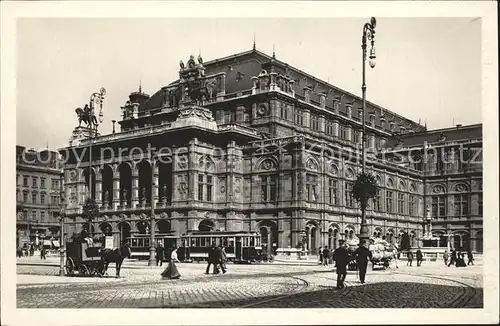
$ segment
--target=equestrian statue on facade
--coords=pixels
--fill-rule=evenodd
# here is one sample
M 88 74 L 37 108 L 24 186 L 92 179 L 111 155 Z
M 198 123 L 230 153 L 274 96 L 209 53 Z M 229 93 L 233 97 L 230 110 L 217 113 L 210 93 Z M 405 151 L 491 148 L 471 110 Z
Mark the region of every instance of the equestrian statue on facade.
M 75 111 L 78 117 L 79 123 L 79 127 L 81 127 L 82 120 L 84 122 L 88 128 L 92 127 L 92 125 L 97 126 L 98 122 L 96 117 L 91 111 L 91 110 L 87 103 L 84 108 L 84 109 L 79 108 L 75 109 Z

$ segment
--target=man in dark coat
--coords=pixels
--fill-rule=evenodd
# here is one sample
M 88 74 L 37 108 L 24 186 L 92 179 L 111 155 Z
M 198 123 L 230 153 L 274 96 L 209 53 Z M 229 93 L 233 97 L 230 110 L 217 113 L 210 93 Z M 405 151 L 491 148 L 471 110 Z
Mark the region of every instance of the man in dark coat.
M 472 249 L 469 249 L 467 254 L 468 260 L 468 261 L 467 265 L 471 264 L 474 265 L 473 260 L 474 260 L 472 251 L 470 250 Z
M 372 261 L 372 254 L 364 245 L 360 243 L 354 254 L 356 258 L 357 263 L 359 272 L 359 277 L 362 284 L 365 283 L 365 279 L 368 262 L 368 260 Z
M 322 254 L 323 254 L 323 264 L 324 266 L 328 266 L 328 263 L 330 255 L 330 250 L 325 245 L 325 249 L 324 247 Z
M 421 264 L 423 260 L 423 255 L 420 249 L 417 249 L 416 253 L 416 257 L 417 267 L 421 266 Z
M 217 266 L 216 248 L 215 244 L 211 244 L 213 245 L 209 248 L 208 259 L 208 263 L 207 265 L 205 274 L 209 274 L 209 270 L 211 265 L 215 266 L 214 267 L 213 270 L 215 275 L 216 274 Z
M 164 248 L 162 243 L 160 242 L 158 246 L 156 248 L 156 265 L 162 266 L 162 265 L 164 258 Z
M 407 266 L 410 265 L 408 266 L 412 267 L 413 255 L 413 253 L 410 249 L 407 253 Z
M 347 266 L 349 262 L 349 254 L 347 250 L 344 245 L 344 241 L 340 241 L 338 248 L 334 250 L 332 259 L 335 262 L 337 275 L 337 289 L 340 289 L 344 287 L 344 283 L 347 273 Z
M 448 266 L 448 267 L 452 265 L 456 262 L 457 258 L 457 253 L 455 249 L 453 249 L 451 253 L 450 260 Z

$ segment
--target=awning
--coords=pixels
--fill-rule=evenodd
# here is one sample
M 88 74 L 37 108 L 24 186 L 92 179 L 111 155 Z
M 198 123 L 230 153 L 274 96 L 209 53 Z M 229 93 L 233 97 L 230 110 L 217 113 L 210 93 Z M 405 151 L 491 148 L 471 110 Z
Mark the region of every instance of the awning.
M 52 243 L 53 246 L 59 248 L 60 247 L 59 242 L 58 240 L 53 240 Z

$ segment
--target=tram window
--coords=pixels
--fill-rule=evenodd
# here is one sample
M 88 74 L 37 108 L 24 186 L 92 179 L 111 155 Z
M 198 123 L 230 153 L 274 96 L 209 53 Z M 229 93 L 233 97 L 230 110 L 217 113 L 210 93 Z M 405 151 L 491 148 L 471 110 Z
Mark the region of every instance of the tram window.
M 195 247 L 196 245 L 196 244 L 195 240 L 191 240 L 191 247 Z
M 132 247 L 137 247 L 138 246 L 138 242 L 137 239 L 132 239 Z
M 255 246 L 255 238 L 254 237 L 250 237 L 250 245 L 251 247 Z
M 149 249 L 150 245 L 150 239 L 144 239 L 144 247 L 148 247 Z
M 200 245 L 200 238 L 196 238 L 195 240 L 195 244 L 193 244 L 197 247 L 201 246 Z
M 234 242 L 235 242 L 233 237 L 230 241 L 229 239 L 229 243 L 228 246 L 230 247 L 234 247 Z

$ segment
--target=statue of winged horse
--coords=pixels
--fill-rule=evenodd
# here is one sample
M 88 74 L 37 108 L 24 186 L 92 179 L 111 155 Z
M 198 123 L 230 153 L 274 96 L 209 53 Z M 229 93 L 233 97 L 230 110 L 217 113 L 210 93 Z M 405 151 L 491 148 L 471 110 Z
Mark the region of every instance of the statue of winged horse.
M 91 127 L 92 125 L 97 126 L 98 123 L 95 115 L 91 113 L 91 111 L 87 103 L 84 108 L 84 109 L 79 108 L 75 109 L 75 111 L 78 117 L 79 121 L 79 127 L 81 126 L 81 122 L 84 121 L 87 127 Z

